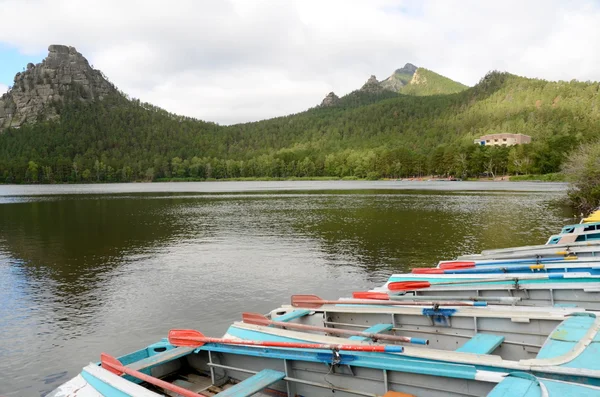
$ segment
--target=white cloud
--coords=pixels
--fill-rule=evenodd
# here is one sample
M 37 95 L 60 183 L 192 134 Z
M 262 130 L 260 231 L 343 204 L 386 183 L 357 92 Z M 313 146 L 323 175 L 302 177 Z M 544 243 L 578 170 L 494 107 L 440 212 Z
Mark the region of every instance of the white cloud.
M 8 86 L 4 85 L 5 84 L 0 83 L 0 96 L 8 91 Z
M 454 1 L 330 0 L 254 0 L 207 1 L 183 0 L 169 2 L 108 0 L 96 3 L 42 0 L 3 0 L 2 8 L 5 15 L 27 15 L 28 29 L 24 32 L 18 18 L 5 18 L 0 26 L 0 40 L 25 52 L 40 52 L 53 43 L 73 45 L 124 92 L 175 112 L 222 123 L 243 122 L 297 112 L 317 104 L 330 90 L 342 95 L 361 86 L 372 73 L 383 79 L 407 62 L 426 67 L 466 84 L 475 84 L 488 70 L 499 69 L 527 76 L 551 79 L 600 80 L 600 53 L 592 49 L 600 47 L 600 9 L 595 1 L 562 2 L 558 0 L 483 2 L 475 0 Z

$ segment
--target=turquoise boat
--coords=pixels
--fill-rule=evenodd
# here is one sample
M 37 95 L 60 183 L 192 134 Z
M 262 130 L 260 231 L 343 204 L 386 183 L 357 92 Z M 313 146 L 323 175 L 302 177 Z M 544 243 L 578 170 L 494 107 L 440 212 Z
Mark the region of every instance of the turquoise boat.
M 600 240 L 600 222 L 592 222 L 588 223 L 584 223 L 565 225 L 561 230 L 559 234 L 551 236 L 546 243 L 546 245 L 553 245 L 569 243 L 578 243 L 596 241 Z
M 96 363 L 89 364 L 74 378 L 51 393 L 47 397 L 109 397 L 206 396 L 230 397 L 261 396 L 331 396 L 334 392 L 336 396 L 399 397 L 441 396 L 460 397 L 486 396 L 493 397 L 518 396 L 527 397 L 539 396 L 560 397 L 574 395 L 587 397 L 600 395 L 600 387 L 559 381 L 518 372 L 493 372 L 470 365 L 412 360 L 397 354 L 379 353 L 341 352 L 333 350 L 319 350 L 267 348 L 210 343 L 199 347 L 176 347 L 164 339 L 141 350 L 119 357 L 119 361 L 127 368 L 142 372 L 146 379 L 160 380 L 162 388 L 128 375 L 121 376 Z M 175 393 L 173 389 L 185 394 Z
M 581 224 L 582 228 L 573 228 L 573 231 L 567 233 L 555 235 L 551 236 L 547 241 L 546 245 L 552 245 L 570 243 L 580 243 L 596 241 L 600 240 L 600 230 L 596 230 L 594 226 L 587 226 L 587 224 Z M 594 230 L 589 228 L 594 227 Z
M 594 310 L 600 309 L 600 276 L 592 276 L 587 274 L 577 273 L 566 274 L 561 277 L 557 275 L 530 274 L 418 274 L 393 274 L 384 285 L 370 291 L 375 292 L 380 292 L 400 295 L 406 298 L 415 297 L 422 299 L 434 299 L 442 295 L 444 299 L 463 300 L 484 300 L 488 297 L 501 298 L 517 298 L 509 304 L 540 307 L 553 306 L 580 307 L 585 309 Z
M 600 255 L 600 240 L 593 240 L 589 241 L 547 245 L 538 245 L 515 247 L 501 249 L 485 250 L 478 254 L 466 254 L 457 257 L 457 260 L 462 260 L 466 261 L 475 260 L 506 259 L 544 258 L 553 258 L 574 256 L 583 257 L 596 256 Z
M 227 331 L 227 337 L 244 340 L 287 341 L 318 343 L 352 343 L 370 345 L 378 343 L 367 337 L 340 338 L 329 335 L 326 329 L 319 332 L 295 330 L 294 324 L 353 329 L 360 329 L 367 333 L 392 333 L 396 335 L 429 337 L 429 346 L 405 345 L 401 357 L 415 365 L 426 363 L 436 365 L 441 363 L 466 365 L 476 379 L 490 379 L 495 374 L 505 374 L 513 372 L 524 372 L 537 376 L 563 382 L 572 382 L 600 387 L 600 362 L 597 357 L 600 340 L 600 319 L 592 312 L 572 312 L 561 315 L 553 308 L 504 308 L 476 307 L 450 309 L 442 308 L 411 308 L 378 306 L 375 301 L 373 305 L 354 305 L 350 304 L 324 305 L 319 308 L 311 308 L 308 313 L 296 307 L 284 306 L 271 313 L 271 318 L 278 322 L 282 319 L 294 317 L 283 325 L 236 322 Z M 481 392 L 472 395 L 486 395 Z
M 466 262 L 462 261 L 441 261 L 436 268 L 417 268 L 412 270 L 412 273 L 419 274 L 467 274 L 490 273 L 501 273 L 542 274 L 555 273 L 559 274 L 568 273 L 585 273 L 589 275 L 600 275 L 600 262 L 597 258 L 589 259 L 585 258 L 574 260 L 561 260 L 525 259 L 511 261 L 503 260 L 493 260 Z

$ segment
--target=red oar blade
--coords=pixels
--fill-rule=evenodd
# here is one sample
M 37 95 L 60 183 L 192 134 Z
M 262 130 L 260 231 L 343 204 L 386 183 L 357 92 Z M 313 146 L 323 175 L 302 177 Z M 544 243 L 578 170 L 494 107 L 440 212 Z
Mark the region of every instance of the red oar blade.
M 242 321 L 245 323 L 257 325 L 269 325 L 271 322 L 267 317 L 259 313 L 254 313 L 246 312 L 242 314 Z
M 198 339 L 204 338 L 204 335 L 200 332 L 195 330 L 187 329 L 174 329 L 169 331 L 168 337 L 169 343 L 175 346 L 184 347 L 200 347 L 206 343 Z
M 442 262 L 439 264 L 439 268 L 442 269 L 461 269 L 472 268 L 476 266 L 476 263 L 472 261 L 451 261 L 447 262 Z
M 435 268 L 414 268 L 410 271 L 414 274 L 443 274 L 445 273 L 443 269 Z
M 366 291 L 364 292 L 360 291 L 362 292 L 353 292 L 353 298 L 358 299 L 364 299 L 383 300 L 389 300 L 389 296 L 387 293 L 371 292 Z
M 291 303 L 293 307 L 314 308 L 320 308 L 323 304 L 323 299 L 315 295 L 292 295 L 291 299 Z
M 124 373 L 117 368 L 122 368 L 122 363 L 116 358 L 106 353 L 101 353 L 101 367 L 119 376 L 120 376 Z
M 431 283 L 424 281 L 408 281 L 406 282 L 392 282 L 387 285 L 387 288 L 392 291 L 408 291 L 418 289 L 429 288 L 431 285 Z

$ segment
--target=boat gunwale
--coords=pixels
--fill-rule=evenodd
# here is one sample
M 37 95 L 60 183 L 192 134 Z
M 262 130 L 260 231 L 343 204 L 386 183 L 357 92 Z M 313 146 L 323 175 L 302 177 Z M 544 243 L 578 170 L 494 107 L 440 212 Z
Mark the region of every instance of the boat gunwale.
M 600 380 L 600 370 L 592 370 L 580 368 L 563 367 L 559 365 L 572 361 L 584 351 L 591 340 L 574 356 L 568 353 L 551 359 L 532 359 L 515 361 L 504 359 L 500 356 L 489 354 L 478 354 L 448 350 L 436 349 L 429 347 L 405 346 L 403 353 L 383 353 L 387 354 L 398 355 L 419 359 L 447 362 L 459 364 L 490 367 L 502 370 L 514 370 L 528 372 L 533 372 L 537 371 L 552 374 L 571 376 L 584 376 Z M 235 322 L 230 327 L 258 332 L 295 339 L 325 343 L 339 343 L 340 339 L 327 336 L 257 325 Z M 364 345 L 371 345 L 374 343 L 343 338 L 345 343 Z M 593 335 L 589 335 L 593 339 L 597 333 L 600 326 L 600 318 L 596 316 L 595 326 L 593 327 Z M 230 334 L 228 329 L 227 337 L 237 337 Z

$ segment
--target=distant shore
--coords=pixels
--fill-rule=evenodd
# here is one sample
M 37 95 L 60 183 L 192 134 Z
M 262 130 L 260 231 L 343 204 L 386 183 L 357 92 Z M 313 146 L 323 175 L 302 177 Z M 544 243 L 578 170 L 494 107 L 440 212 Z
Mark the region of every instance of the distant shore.
M 441 181 L 498 182 L 519 182 L 524 181 L 531 182 L 535 181 L 544 182 L 566 182 L 564 175 L 559 173 L 551 173 L 553 174 L 529 175 L 506 175 L 493 177 L 466 178 L 464 179 L 452 177 L 442 177 L 431 175 L 427 176 L 400 178 L 380 178 L 376 179 L 360 178 L 352 176 L 346 177 L 323 176 L 305 177 L 249 177 L 227 178 L 216 179 L 212 178 L 205 179 L 203 178 L 158 178 L 152 182 L 208 182 L 231 181 L 334 181 L 339 180 L 362 181 L 372 180 L 393 181 Z
M 392 181 L 415 182 L 428 182 L 437 181 L 441 182 L 454 181 L 483 182 L 565 182 L 566 180 L 563 174 L 557 173 L 552 174 L 508 176 L 510 175 L 491 177 L 468 178 L 442 177 L 431 175 L 418 177 L 396 178 L 381 178 L 373 179 L 350 176 L 346 177 L 324 176 L 300 177 L 248 177 L 226 178 L 198 178 L 188 177 L 182 178 L 178 177 L 174 178 L 159 178 L 152 180 L 139 180 L 123 182 L 101 181 L 103 182 L 93 181 L 70 182 L 60 183 L 24 183 L 20 184 L 6 183 L 0 183 L 0 185 L 73 185 L 96 184 L 127 183 L 147 183 L 156 182 L 160 183 L 169 182 L 226 182 L 239 181 L 243 182 L 260 181 Z

